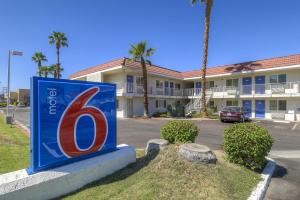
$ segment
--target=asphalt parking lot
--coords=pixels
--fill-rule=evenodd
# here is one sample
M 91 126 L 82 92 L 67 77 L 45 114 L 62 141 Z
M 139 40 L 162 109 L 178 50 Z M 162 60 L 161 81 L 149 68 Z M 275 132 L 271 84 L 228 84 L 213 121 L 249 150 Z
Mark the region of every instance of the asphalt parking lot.
M 286 199 L 293 200 L 300 199 L 300 123 L 277 123 L 269 121 L 254 121 L 252 122 L 267 128 L 275 141 L 269 156 L 275 160 L 277 164 L 276 172 L 273 177 L 265 199 L 276 200 Z M 148 140 L 155 138 L 160 138 L 160 128 L 170 120 L 166 119 L 119 119 L 117 123 L 118 137 L 118 144 L 124 143 L 135 146 L 137 148 L 144 148 Z M 231 123 L 224 123 L 214 120 L 193 120 L 196 125 L 200 128 L 200 133 L 196 140 L 197 143 L 203 144 L 208 146 L 212 149 L 221 149 L 221 145 L 223 142 L 223 129 L 231 125 Z M 30 123 L 29 112 L 28 108 L 16 109 L 15 118 L 29 128 Z

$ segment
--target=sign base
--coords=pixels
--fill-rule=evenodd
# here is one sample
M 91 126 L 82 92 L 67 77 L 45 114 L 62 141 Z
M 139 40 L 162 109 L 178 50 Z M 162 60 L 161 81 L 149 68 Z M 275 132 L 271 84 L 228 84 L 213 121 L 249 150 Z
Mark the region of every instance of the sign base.
M 132 147 L 124 144 L 117 146 L 118 150 L 110 153 L 94 157 L 67 165 L 40 172 L 30 175 L 28 175 L 25 169 L 1 175 L 0 176 L 0 199 L 12 200 L 17 199 L 29 200 L 52 199 L 72 192 L 81 188 L 91 182 L 98 180 L 119 170 L 136 161 L 136 156 L 135 149 Z

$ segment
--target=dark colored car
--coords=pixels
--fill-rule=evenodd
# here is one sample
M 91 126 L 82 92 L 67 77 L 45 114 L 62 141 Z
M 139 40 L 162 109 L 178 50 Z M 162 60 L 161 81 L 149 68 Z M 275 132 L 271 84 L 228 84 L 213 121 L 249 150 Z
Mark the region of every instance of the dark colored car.
M 242 107 L 234 106 L 227 106 L 229 107 L 225 107 L 220 113 L 220 121 L 223 122 L 227 121 L 238 122 L 243 122 L 247 120 L 249 120 L 249 118 L 245 116 L 244 111 Z

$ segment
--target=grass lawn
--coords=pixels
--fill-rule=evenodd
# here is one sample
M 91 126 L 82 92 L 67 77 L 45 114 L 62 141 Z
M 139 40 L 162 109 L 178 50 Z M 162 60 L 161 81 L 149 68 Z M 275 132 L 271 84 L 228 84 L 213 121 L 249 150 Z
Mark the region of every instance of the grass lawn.
M 63 198 L 68 199 L 76 199 L 80 200 L 97 199 L 187 199 L 247 199 L 247 198 L 260 179 L 259 175 L 245 168 L 229 163 L 222 158 L 222 154 L 218 152 L 218 163 L 214 165 L 195 164 L 181 159 L 177 154 L 177 146 L 173 145 L 166 150 L 162 152 L 152 159 L 143 156 L 143 152 L 138 152 L 137 162 L 121 170 L 110 176 L 88 185 L 81 190 Z
M 29 167 L 29 150 L 30 152 L 29 143 L 29 139 L 25 134 L 21 132 L 21 130 L 14 126 L 11 129 L 10 125 L 6 125 L 4 119 L 4 117 L 0 115 L 0 174 L 1 174 L 17 170 L 24 168 Z

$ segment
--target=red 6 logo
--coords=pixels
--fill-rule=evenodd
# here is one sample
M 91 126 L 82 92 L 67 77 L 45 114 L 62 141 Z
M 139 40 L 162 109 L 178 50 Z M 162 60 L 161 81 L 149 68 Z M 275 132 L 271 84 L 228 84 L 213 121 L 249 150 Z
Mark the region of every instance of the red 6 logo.
M 68 157 L 75 157 L 83 155 L 92 153 L 100 150 L 103 146 L 106 140 L 108 127 L 106 118 L 102 111 L 95 107 L 87 106 L 88 101 L 99 92 L 99 87 L 93 87 L 86 90 L 77 96 L 70 104 L 66 109 L 63 114 L 60 120 L 58 128 L 58 143 L 62 152 Z M 94 126 L 94 136 L 92 144 L 86 149 L 82 149 L 77 145 L 76 132 L 77 124 L 79 119 L 84 116 L 89 116 L 93 120 Z

